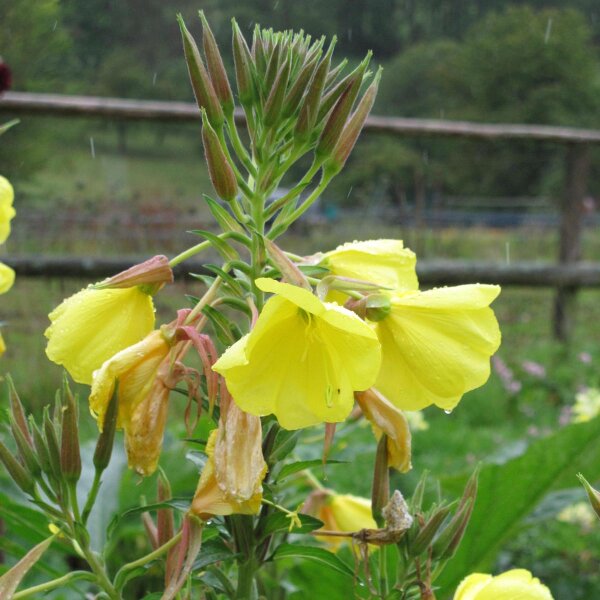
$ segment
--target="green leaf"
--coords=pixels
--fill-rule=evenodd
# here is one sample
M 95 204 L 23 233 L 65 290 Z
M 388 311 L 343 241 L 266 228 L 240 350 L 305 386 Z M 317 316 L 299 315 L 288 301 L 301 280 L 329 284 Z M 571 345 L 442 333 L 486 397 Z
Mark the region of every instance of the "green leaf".
M 211 321 L 218 339 L 222 344 L 229 346 L 242 336 L 236 325 L 228 320 L 224 315 L 214 308 L 210 306 L 205 306 L 202 310 L 203 314 Z
M 222 239 L 213 233 L 205 230 L 192 230 L 188 232 L 206 238 L 217 251 L 227 260 L 235 260 L 239 258 L 238 252 Z
M 591 472 L 598 472 L 600 468 L 600 417 L 587 423 L 571 425 L 546 438 L 536 441 L 521 455 L 501 465 L 491 464 L 484 466 L 479 475 L 478 492 L 474 510 L 464 538 L 455 556 L 437 581 L 444 593 L 439 597 L 450 596 L 459 582 L 468 574 L 475 571 L 485 571 L 489 567 L 502 543 L 513 535 L 518 526 L 539 504 L 549 491 L 554 489 L 571 487 L 575 481 L 575 474 L 587 468 Z M 444 490 L 458 491 L 464 484 L 464 480 L 455 479 L 444 484 Z
M 221 299 L 221 303 L 225 305 L 229 306 L 245 314 L 246 316 L 251 317 L 251 311 L 247 303 L 240 299 L 232 296 L 223 296 Z
M 222 269 L 218 266 L 213 264 L 204 264 L 205 268 L 221 278 L 225 284 L 226 283 L 229 286 L 233 293 L 241 297 L 244 295 L 244 292 L 238 281 L 231 275 Z
M 300 430 L 292 431 L 280 429 L 277 433 L 273 447 L 268 460 L 270 464 L 274 464 L 279 461 L 283 460 L 295 447 L 300 436 Z
M 31 550 L 16 564 L 3 575 L 0 578 L 0 598 L 10 599 L 22 580 L 29 571 L 37 562 L 53 541 L 55 536 L 53 535 L 37 545 Z
M 279 560 L 289 558 L 299 558 L 318 562 L 328 568 L 349 576 L 354 578 L 354 570 L 336 555 L 326 549 L 313 546 L 307 546 L 291 544 L 282 544 L 276 550 L 272 557 L 272 560 Z
M 228 548 L 222 540 L 218 539 L 214 539 L 208 542 L 205 542 L 203 534 L 203 543 L 200 554 L 194 563 L 193 571 L 195 572 L 206 568 L 206 567 L 215 563 L 235 559 L 237 555 Z
M 309 460 L 299 461 L 283 466 L 279 473 L 274 479 L 278 482 L 293 474 L 306 469 L 313 468 L 322 468 L 328 465 L 343 464 L 347 463 L 347 461 L 330 460 L 324 465 L 322 459 L 313 459 Z
M 278 511 L 268 515 L 264 520 L 260 519 L 262 527 L 260 533 L 259 543 L 264 540 L 268 536 L 278 532 L 288 532 L 290 525 L 290 517 L 281 511 Z M 322 527 L 324 522 L 305 514 L 298 514 L 301 523 L 301 527 L 294 527 L 291 533 L 297 534 L 308 533 Z
M 243 229 L 236 219 L 222 206 L 216 201 L 206 194 L 202 194 L 213 216 L 217 222 L 224 231 L 233 231 L 243 233 Z

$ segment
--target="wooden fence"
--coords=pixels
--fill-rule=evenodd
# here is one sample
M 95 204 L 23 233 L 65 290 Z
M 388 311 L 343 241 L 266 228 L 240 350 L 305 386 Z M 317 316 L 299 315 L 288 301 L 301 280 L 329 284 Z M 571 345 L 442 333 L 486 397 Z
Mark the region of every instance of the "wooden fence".
M 555 287 L 557 291 L 554 306 L 554 332 L 557 338 L 566 341 L 571 330 L 577 290 L 585 286 L 600 287 L 600 263 L 581 264 L 581 239 L 584 211 L 584 200 L 587 193 L 591 158 L 590 146 L 600 143 L 600 130 L 516 124 L 489 124 L 422 119 L 371 116 L 367 121 L 364 131 L 397 136 L 439 136 L 477 139 L 490 141 L 523 139 L 561 144 L 567 147 L 565 163 L 565 188 L 560 201 L 560 242 L 556 266 L 544 266 L 537 264 L 507 265 L 503 266 L 478 263 L 434 263 L 421 265 L 421 278 L 425 284 L 458 283 L 474 280 L 496 282 L 506 285 L 526 285 Z M 192 103 L 130 100 L 121 99 L 10 92 L 0 98 L 0 112 L 12 116 L 34 115 L 76 117 L 98 117 L 115 120 L 139 120 L 180 122 L 198 121 L 198 108 Z M 94 259 L 63 259 L 56 261 L 41 258 L 15 259 L 11 261 L 19 274 L 96 277 L 114 272 L 123 265 Z M 236 121 L 244 123 L 243 112 L 236 112 Z

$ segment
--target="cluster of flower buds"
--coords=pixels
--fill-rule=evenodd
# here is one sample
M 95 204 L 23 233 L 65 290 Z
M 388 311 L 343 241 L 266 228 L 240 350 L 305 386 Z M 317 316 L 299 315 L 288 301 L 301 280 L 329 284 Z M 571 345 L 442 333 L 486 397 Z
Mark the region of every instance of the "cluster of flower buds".
M 321 182 L 312 203 L 332 178 L 341 170 L 353 148 L 375 100 L 380 76 L 379 71 L 361 98 L 361 88 L 370 75 L 368 69 L 371 53 L 351 72 L 344 74 L 345 60 L 336 66 L 332 65 L 335 37 L 326 48 L 324 38 L 314 40 L 303 32 L 276 32 L 255 28 L 250 48 L 237 24 L 233 19 L 233 50 L 238 101 L 243 109 L 251 147 L 245 147 L 236 128 L 233 94 L 215 38 L 204 16 L 201 12 L 203 33 L 203 56 L 180 16 L 179 21 L 190 78 L 195 97 L 202 114 L 203 131 L 202 136 L 210 177 L 217 195 L 225 202 L 241 201 L 241 213 L 260 230 L 266 221 L 282 211 L 269 236 L 275 238 L 308 208 L 307 201 L 299 204 L 299 196 L 321 170 Z M 288 169 L 309 151 L 314 153 L 312 166 L 300 182 L 281 198 L 267 204 Z
M 82 469 L 78 425 L 79 415 L 77 398 L 73 394 L 65 378 L 61 391 L 57 395 L 53 409 L 45 406 L 41 426 L 32 417 L 26 418 L 26 413 L 11 379 L 7 376 L 10 405 L 9 417 L 11 433 L 17 449 L 14 453 L 0 441 L 0 460 L 16 485 L 38 505 L 49 512 L 55 519 L 69 509 L 74 488 L 81 475 Z M 100 473 L 108 466 L 112 451 L 116 419 L 116 401 L 107 414 L 104 430 L 98 439 L 93 459 L 96 470 Z M 51 505 L 57 506 L 58 511 L 53 509 Z

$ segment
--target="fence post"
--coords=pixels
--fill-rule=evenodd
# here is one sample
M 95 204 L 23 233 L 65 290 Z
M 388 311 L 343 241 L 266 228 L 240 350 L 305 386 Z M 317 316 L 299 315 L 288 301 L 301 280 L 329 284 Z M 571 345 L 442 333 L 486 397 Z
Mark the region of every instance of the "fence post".
M 561 265 L 566 265 L 577 263 L 581 258 L 582 249 L 581 240 L 584 212 L 584 202 L 587 191 L 590 166 L 590 149 L 588 144 L 571 144 L 567 147 L 565 188 L 560 203 L 560 224 L 559 255 L 558 260 Z M 557 289 L 554 305 L 554 337 L 561 341 L 567 341 L 572 332 L 577 291 L 577 286 L 562 286 Z

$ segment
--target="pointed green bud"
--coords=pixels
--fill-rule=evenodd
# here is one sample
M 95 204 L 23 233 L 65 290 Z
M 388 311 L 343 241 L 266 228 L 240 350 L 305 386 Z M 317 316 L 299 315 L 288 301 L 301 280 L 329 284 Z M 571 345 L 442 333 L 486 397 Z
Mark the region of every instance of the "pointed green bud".
M 600 518 L 600 492 L 592 487 L 591 485 L 581 473 L 576 475 L 584 487 L 588 496 L 588 498 L 593 509 L 597 516 Z
M 449 559 L 454 555 L 463 537 L 472 513 L 474 502 L 470 498 L 457 512 L 447 526 L 442 531 L 432 546 L 432 557 L 442 560 Z
M 370 56 L 370 53 L 367 57 L 356 70 L 348 82 L 347 86 L 333 108 L 327 120 L 316 149 L 316 156 L 323 158 L 330 157 L 341 135 L 360 89 Z
M 449 514 L 451 509 L 451 505 L 438 507 L 425 524 L 419 531 L 415 538 L 409 543 L 409 553 L 412 557 L 416 558 L 425 552 L 440 529 L 443 523 Z
M 48 476 L 52 476 L 53 474 L 50 462 L 48 448 L 42 433 L 40 429 L 31 415 L 29 420 L 32 432 L 33 442 L 37 458 L 43 472 Z
M 25 468 L 18 461 L 4 444 L 0 440 L 0 460 L 4 465 L 8 473 L 17 486 L 24 492 L 30 495 L 33 495 L 35 486 L 33 478 Z
M 281 273 L 283 281 L 308 290 L 313 291 L 305 277 L 296 264 L 273 242 L 267 238 L 264 238 L 265 247 L 268 254 L 275 266 Z
M 331 59 L 336 42 L 335 35 L 330 44 L 326 54 L 319 64 L 310 83 L 309 87 L 300 110 L 300 114 L 296 129 L 296 134 L 300 140 L 304 140 L 308 139 L 316 122 L 327 75 L 331 63 Z
M 348 61 L 345 57 L 337 66 L 328 73 L 325 85 L 326 88 L 330 87 L 348 64 Z
M 300 103 L 310 81 L 313 76 L 320 56 L 319 52 L 312 60 L 303 66 L 298 76 L 286 95 L 284 102 L 283 117 L 288 118 L 294 114 Z
M 8 384 L 10 405 L 11 407 L 11 413 L 15 422 L 30 446 L 32 446 L 32 438 L 28 426 L 25 411 L 18 394 L 11 376 L 7 373 L 6 378 Z
M 235 19 L 232 19 L 233 37 L 233 51 L 239 102 L 243 107 L 250 106 L 255 100 L 255 93 L 252 57 L 249 50 L 246 42 Z
M 376 452 L 371 496 L 373 517 L 379 526 L 382 527 L 385 520 L 382 511 L 388 503 L 390 498 L 389 472 L 387 442 L 387 436 L 384 432 L 379 440 Z
M 20 459 L 29 473 L 35 478 L 41 474 L 41 468 L 39 462 L 36 457 L 33 446 L 33 442 L 27 439 L 23 433 L 22 429 L 18 425 L 12 414 L 9 416 L 12 435 L 17 447 Z
M 78 410 L 77 401 L 71 391 L 65 375 L 63 383 L 63 403 L 61 445 L 61 468 L 64 478 L 70 482 L 76 482 L 80 479 L 82 469 L 80 452 L 78 422 Z
M 96 471 L 101 472 L 105 470 L 109 464 L 112 454 L 118 414 L 118 382 L 117 382 L 107 409 L 104 419 L 103 427 L 98 438 L 93 458 L 93 463 Z
M 265 53 L 260 27 L 256 24 L 254 31 L 252 47 L 251 53 L 252 53 L 253 60 L 256 70 L 258 80 L 262 81 L 266 72 L 267 64 Z
M 209 121 L 206 111 L 202 110 L 202 138 L 210 177 L 214 188 L 220 198 L 229 202 L 235 199 L 238 191 L 237 180 L 232 167 L 221 146 L 219 138 Z
M 186 27 L 181 14 L 176 17 L 180 27 L 183 43 L 185 57 L 192 86 L 197 103 L 200 109 L 205 109 L 212 126 L 215 128 L 220 128 L 224 121 L 224 116 L 222 108 L 208 73 L 205 67 L 194 39 Z
M 365 93 L 359 103 L 357 108 L 344 127 L 343 131 L 334 148 L 332 157 L 324 168 L 328 171 L 332 172 L 336 174 L 343 168 L 361 132 L 365 122 L 372 108 L 377 95 L 378 87 L 382 70 L 380 67 L 374 80 Z
M 198 12 L 202 22 L 203 32 L 203 46 L 209 74 L 216 94 L 226 115 L 232 115 L 234 108 L 233 96 L 227 75 L 219 49 L 214 36 L 203 11 Z
M 275 80 L 281 69 L 281 65 L 286 58 L 284 51 L 282 51 L 281 42 L 275 45 L 269 58 L 265 76 L 264 77 L 264 85 L 265 93 L 269 93 L 273 88 Z
M 411 510 L 413 514 L 421 512 L 422 505 L 426 483 L 428 475 L 428 471 L 424 471 L 416 486 L 410 501 Z
M 46 445 L 48 449 L 48 454 L 51 470 L 53 475 L 57 481 L 62 481 L 61 458 L 61 453 L 57 434 L 55 426 L 50 417 L 48 407 L 44 407 L 43 426 Z
M 282 65 L 274 81 L 264 109 L 264 122 L 265 126 L 270 127 L 274 126 L 278 121 L 285 97 L 290 70 L 290 62 L 287 58 Z

